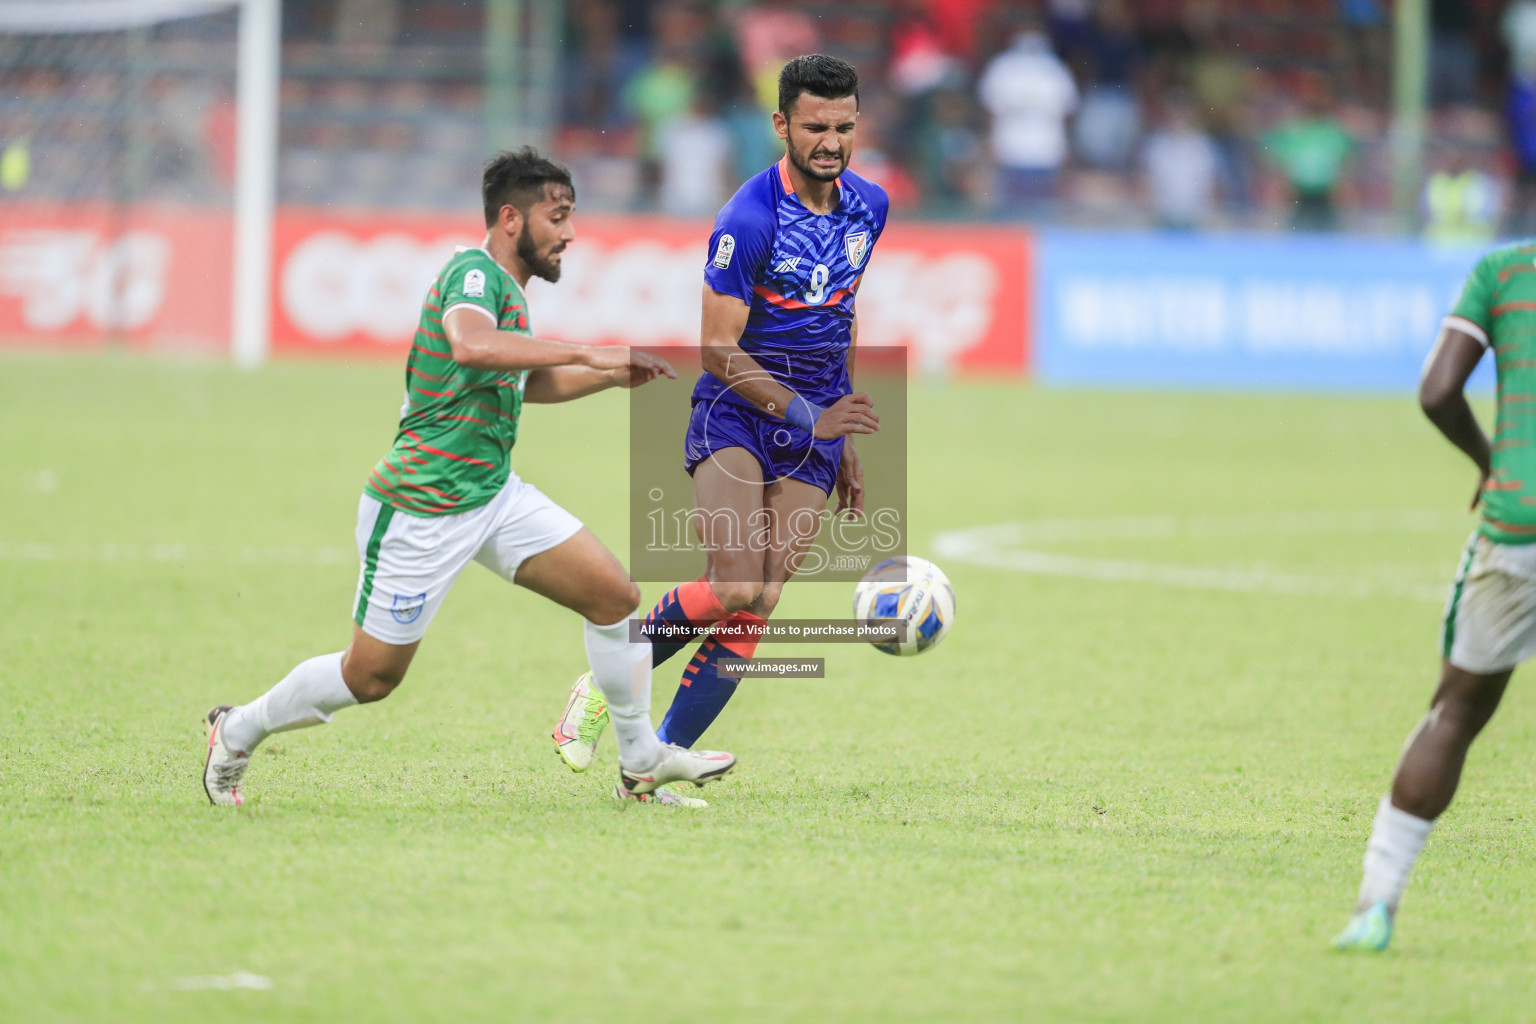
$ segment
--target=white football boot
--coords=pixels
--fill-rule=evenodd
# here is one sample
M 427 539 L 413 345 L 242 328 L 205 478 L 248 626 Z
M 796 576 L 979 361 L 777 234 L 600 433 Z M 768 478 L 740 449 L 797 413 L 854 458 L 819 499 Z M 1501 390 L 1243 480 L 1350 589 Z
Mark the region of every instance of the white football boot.
M 572 688 L 570 697 L 563 713 L 551 734 L 561 758 L 574 772 L 585 772 L 593 763 L 598 742 L 610 719 L 606 699 L 593 685 L 593 674 L 589 671 L 578 678 Z
M 622 807 L 634 803 L 694 809 L 703 809 L 709 806 L 708 802 L 700 798 L 687 796 L 671 787 L 663 788 L 646 793 L 631 793 L 622 784 L 614 786 L 613 799 Z
M 222 724 L 233 707 L 222 705 L 209 710 L 204 722 L 208 738 L 204 777 L 205 793 L 213 805 L 239 807 L 244 803 L 241 783 L 250 763 L 251 754 L 241 751 L 235 751 L 226 746 L 222 737 Z
M 630 794 L 641 796 L 651 794 L 670 782 L 691 782 L 700 787 L 730 772 L 738 762 L 735 756 L 726 752 L 688 749 L 672 744 L 663 744 L 661 756 L 657 763 L 648 769 L 639 771 L 620 768 L 620 787 Z

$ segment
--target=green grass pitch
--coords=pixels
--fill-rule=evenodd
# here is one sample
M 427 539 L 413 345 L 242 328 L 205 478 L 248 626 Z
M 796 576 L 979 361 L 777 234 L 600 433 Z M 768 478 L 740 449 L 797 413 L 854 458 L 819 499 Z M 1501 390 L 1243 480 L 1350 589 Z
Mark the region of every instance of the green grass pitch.
M 916 383 L 910 399 L 912 552 L 929 556 L 970 528 L 1022 523 L 943 563 L 959 592 L 958 626 L 937 651 L 903 661 L 860 647 L 777 648 L 773 653 L 828 656 L 827 680 L 749 682 L 707 738 L 743 760 L 702 814 L 610 806 L 611 738 L 595 778 L 562 769 L 545 735 L 582 660 L 576 618 L 471 567 L 438 618 L 403 689 L 389 701 L 268 742 L 247 780 L 251 803 L 235 814 L 205 804 L 198 716 L 214 702 L 251 699 L 303 658 L 344 646 L 356 571 L 352 535 L 359 486 L 391 437 L 402 385 L 398 366 L 282 363 L 248 376 L 222 366 L 112 357 L 0 358 L 0 1020 L 17 1022 L 617 1020 L 652 1021 L 1514 1021 L 1536 1014 L 1536 845 L 1532 845 L 1536 715 L 1521 678 L 1472 756 L 1462 792 L 1419 863 L 1389 955 L 1342 957 L 1325 948 L 1349 911 L 1370 819 L 1402 740 L 1428 698 L 1437 664 L 1438 601 L 1467 532 L 1472 470 L 1424 423 L 1409 397 L 1337 398 L 1039 391 L 1016 386 Z M 513 464 L 618 546 L 623 542 L 624 397 L 612 393 L 568 407 L 531 407 Z M 845 615 L 850 585 L 791 586 L 780 615 Z M 271 980 L 267 989 L 200 988 L 239 971 Z M 657 674 L 657 711 L 670 697 L 679 663 Z

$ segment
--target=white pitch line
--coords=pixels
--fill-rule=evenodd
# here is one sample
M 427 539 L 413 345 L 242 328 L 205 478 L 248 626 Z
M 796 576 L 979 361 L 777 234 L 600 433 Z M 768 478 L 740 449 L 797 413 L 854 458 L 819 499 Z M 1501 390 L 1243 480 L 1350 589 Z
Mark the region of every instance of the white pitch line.
M 1467 514 L 1435 510 L 1250 513 L 1227 515 L 1174 515 L 1034 520 L 956 531 L 997 543 L 1016 544 L 1111 539 L 1153 539 L 1179 537 L 1286 536 L 1369 533 L 1440 533 L 1460 525 L 1469 530 L 1473 522 Z
M 1002 524 L 943 532 L 933 540 L 936 557 L 1016 572 L 1113 582 L 1131 582 L 1230 592 L 1365 598 L 1394 597 L 1440 603 L 1445 600 L 1446 586 L 1400 583 L 1367 577 L 1339 578 L 1248 568 L 1228 569 L 1060 554 L 1017 546 L 1106 539 L 1163 539 L 1182 537 L 1313 535 L 1385 532 L 1404 533 L 1442 533 L 1466 522 L 1466 517 L 1431 511 L 1403 512 L 1287 513 L 1274 515 L 1125 517 L 1121 518 L 1057 520 Z
M 258 990 L 270 990 L 275 986 L 271 978 L 245 971 L 238 971 L 228 976 L 212 975 L 174 978 L 170 986 L 177 991 L 229 990 L 241 989 Z
M 109 563 L 114 562 L 181 564 L 189 563 L 310 566 L 326 566 L 356 563 L 357 555 L 354 550 L 337 547 L 288 545 L 205 545 L 168 542 L 149 544 L 107 542 L 94 544 L 0 541 L 0 561 Z

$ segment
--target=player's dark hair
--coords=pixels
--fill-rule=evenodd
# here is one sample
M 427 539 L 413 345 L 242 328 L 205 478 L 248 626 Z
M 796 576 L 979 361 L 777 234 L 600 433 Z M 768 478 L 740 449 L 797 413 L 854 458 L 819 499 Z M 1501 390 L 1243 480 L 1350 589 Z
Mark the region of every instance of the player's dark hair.
M 482 198 L 487 228 L 497 223 L 502 206 L 511 204 L 525 215 L 532 205 L 544 199 L 546 185 L 553 184 L 569 189 L 574 200 L 575 192 L 569 169 L 543 156 L 533 146 L 499 153 L 485 165 L 482 182 Z
M 822 54 L 810 54 L 797 57 L 789 61 L 780 72 L 778 87 L 778 99 L 779 111 L 787 116 L 802 93 L 808 93 L 823 99 L 838 99 L 853 95 L 857 105 L 859 100 L 858 77 L 856 69 L 849 63 L 838 58 Z

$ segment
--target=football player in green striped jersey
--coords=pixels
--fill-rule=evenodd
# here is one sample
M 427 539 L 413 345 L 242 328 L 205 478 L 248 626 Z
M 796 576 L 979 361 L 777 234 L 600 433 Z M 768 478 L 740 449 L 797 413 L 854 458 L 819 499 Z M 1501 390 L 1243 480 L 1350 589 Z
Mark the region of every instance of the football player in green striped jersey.
M 1536 245 L 1518 245 L 1495 250 L 1479 260 L 1442 327 L 1421 381 L 1420 402 L 1428 418 L 1475 466 L 1479 480 L 1470 507 L 1481 510 L 1480 521 L 1465 547 L 1441 623 L 1441 674 L 1429 710 L 1409 738 L 1398 763 L 1389 794 L 1381 798 L 1366 853 L 1363 877 L 1354 916 L 1334 944 L 1341 949 L 1383 950 L 1391 941 L 1398 904 L 1410 873 L 1436 821 L 1453 799 L 1470 746 L 1497 709 L 1514 669 L 1536 653 Z M 1491 439 L 1483 432 L 1463 392 L 1474 368 L 1491 348 L 1498 382 L 1495 432 Z
M 730 771 L 736 760 L 727 753 L 687 750 L 658 741 L 650 717 L 651 645 L 630 642 L 630 624 L 641 594 L 616 558 L 581 522 L 511 470 L 510 456 L 524 404 L 570 401 L 613 386 L 634 387 L 675 371 L 659 357 L 622 348 L 577 345 L 534 336 L 524 289 L 531 276 L 558 281 L 565 249 L 574 239 L 575 189 L 567 170 L 527 148 L 497 156 L 486 167 L 481 187 L 488 235 L 480 248 L 462 248 L 448 261 L 427 294 L 406 363 L 407 392 L 395 443 L 369 476 L 359 504 L 356 537 L 361 562 L 348 649 L 307 660 L 255 701 L 239 706 L 221 705 L 208 712 L 204 789 L 212 804 L 237 807 L 244 802 L 243 780 L 257 746 L 273 732 L 321 724 L 343 707 L 384 699 L 401 683 L 428 625 L 457 577 L 471 561 L 582 615 L 592 682 L 605 699 L 620 746 L 619 796 L 644 796 L 675 780 L 703 784 Z

